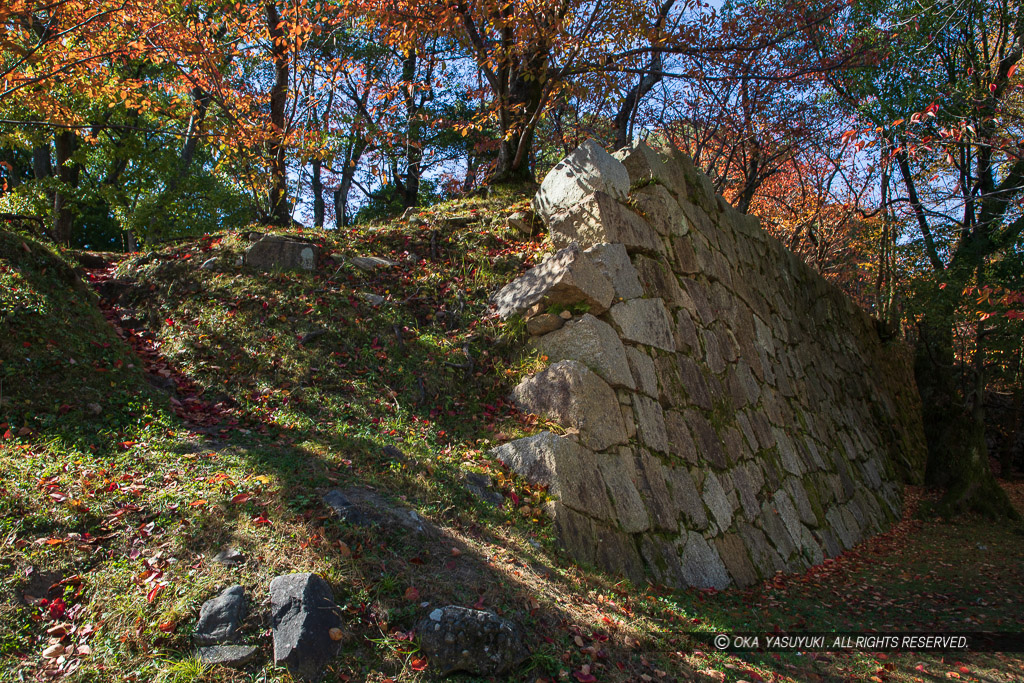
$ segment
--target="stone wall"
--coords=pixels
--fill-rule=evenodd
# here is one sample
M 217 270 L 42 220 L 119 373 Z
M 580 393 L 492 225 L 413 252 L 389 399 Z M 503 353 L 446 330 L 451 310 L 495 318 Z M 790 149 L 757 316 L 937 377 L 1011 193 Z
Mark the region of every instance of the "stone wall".
M 925 446 L 908 350 L 898 343 L 882 343 L 871 318 L 759 227 L 758 218 L 741 214 L 714 193 L 709 181 L 682 155 L 658 153 L 642 143 L 611 156 L 590 140 L 550 172 L 533 203 L 560 251 L 494 296 L 501 317 L 526 316 L 533 344 L 551 364 L 516 387 L 513 397 L 522 410 L 543 415 L 565 427 L 564 436 L 545 432 L 499 446 L 494 453 L 522 476 L 547 485 L 556 497 L 555 522 L 559 539 L 575 558 L 641 582 L 647 578 L 674 587 L 748 586 L 779 571 L 798 572 L 888 527 L 900 515 L 902 483 L 921 479 Z

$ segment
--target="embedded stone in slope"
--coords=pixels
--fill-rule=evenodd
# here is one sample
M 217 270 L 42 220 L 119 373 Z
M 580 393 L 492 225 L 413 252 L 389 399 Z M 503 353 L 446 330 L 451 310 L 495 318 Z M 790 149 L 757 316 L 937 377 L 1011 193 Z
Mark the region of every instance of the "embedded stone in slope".
M 339 608 L 335 605 L 330 587 L 320 576 L 310 573 L 296 573 L 277 577 L 270 583 L 271 611 L 275 663 L 284 665 L 293 677 L 303 680 L 318 680 L 325 667 L 338 652 L 341 643 L 331 637 L 331 629 L 341 629 L 342 623 Z
M 564 360 L 555 363 L 533 376 L 523 380 L 512 392 L 512 401 L 522 410 L 552 419 L 563 426 L 574 427 L 579 430 L 580 440 L 587 448 L 598 451 L 623 443 L 627 440 L 625 427 L 617 398 L 610 386 L 582 363 L 572 360 Z
M 263 270 L 302 270 L 311 271 L 315 269 L 319 252 L 319 248 L 309 243 L 285 238 L 280 236 L 266 235 L 249 247 L 245 254 L 244 261 L 246 265 Z
M 397 263 L 388 259 L 372 256 L 358 256 L 352 258 L 349 262 L 358 269 L 369 273 L 381 269 L 385 269 L 393 267 L 397 265 Z
M 222 666 L 234 668 L 241 668 L 253 660 L 257 654 L 257 648 L 253 646 L 233 645 L 216 645 L 198 648 L 197 655 L 202 663 L 213 666 Z
M 568 306 L 581 303 L 589 305 L 591 313 L 598 315 L 607 310 L 614 296 L 614 287 L 598 266 L 591 261 L 580 249 L 579 245 L 572 244 L 549 257 L 503 288 L 496 294 L 493 300 L 499 316 L 504 319 L 521 313 L 535 304 Z
M 611 326 L 589 314 L 585 314 L 581 317 L 568 322 L 560 329 L 535 339 L 531 343 L 552 361 L 565 360 L 576 360 L 581 362 L 614 387 L 620 386 L 632 389 L 637 387 L 630 371 L 623 344 Z
M 588 140 L 560 162 L 548 173 L 532 203 L 533 208 L 547 223 L 552 215 L 575 206 L 587 196 L 595 192 L 601 192 L 617 199 L 626 197 L 630 184 L 629 174 L 624 166 L 607 152 L 595 140 Z
M 197 643 L 201 645 L 210 645 L 227 642 L 235 639 L 240 624 L 245 615 L 246 607 L 244 588 L 238 584 L 228 588 L 216 597 L 206 601 L 201 608 L 193 639 Z
M 436 669 L 441 676 L 460 671 L 479 676 L 495 676 L 507 673 L 525 661 L 529 655 L 524 635 L 517 625 L 490 612 L 451 605 L 435 609 L 416 626 L 422 650 L 429 658 L 431 669 Z

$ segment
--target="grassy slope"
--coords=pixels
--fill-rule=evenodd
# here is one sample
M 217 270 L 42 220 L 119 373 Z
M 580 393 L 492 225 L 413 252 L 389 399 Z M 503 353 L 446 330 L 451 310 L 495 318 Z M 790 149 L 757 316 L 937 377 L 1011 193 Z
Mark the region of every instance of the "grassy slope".
M 960 664 L 931 655 L 802 657 L 796 655 L 733 657 L 701 653 L 686 630 L 984 628 L 1024 631 L 1024 551 L 1015 532 L 968 521 L 955 524 L 909 522 L 819 572 L 746 591 L 666 593 L 652 587 L 638 588 L 569 564 L 553 545 L 543 507 L 547 495 L 510 478 L 487 457 L 488 446 L 534 427 L 507 407 L 501 398 L 538 361 L 523 351 L 522 330 L 484 319 L 486 294 L 531 263 L 541 247 L 496 229 L 511 210 L 508 201 L 471 200 L 425 211 L 426 227 L 394 223 L 343 235 L 305 234 L 326 249 L 317 274 L 256 274 L 233 264 L 247 243 L 237 234 L 183 244 L 119 264 L 116 275 L 132 284 L 119 300 L 114 320 L 141 355 L 135 355 L 97 311 L 93 296 L 52 252 L 21 238 L 0 233 L 0 285 L 7 314 L 0 337 L 0 467 L 5 473 L 0 492 L 0 681 L 56 672 L 75 680 L 287 680 L 268 660 L 269 637 L 258 608 L 246 626 L 246 641 L 262 646 L 262 659 L 242 673 L 202 668 L 190 655 L 189 635 L 202 601 L 224 586 L 241 582 L 258 605 L 272 577 L 288 571 L 319 571 L 330 581 L 348 615 L 349 631 L 332 680 L 430 679 L 406 635 L 431 606 L 453 603 L 494 608 L 528 628 L 535 654 L 518 679 L 679 680 L 835 679 L 932 680 L 951 671 L 964 679 L 1009 680 L 1024 673 L 1019 659 L 977 655 Z M 370 529 L 340 524 L 319 501 L 324 490 L 350 486 L 370 487 L 392 506 L 409 505 L 430 522 L 423 534 L 386 520 Z M 490 474 L 507 499 L 499 510 L 468 494 L 461 480 L 468 470 Z M 387 256 L 400 266 L 367 274 L 328 257 Z M 227 544 L 246 553 L 245 564 L 229 569 L 209 559 Z M 64 660 L 43 659 L 44 648 L 56 644 L 76 647 Z M 379 308 L 364 300 L 366 292 L 386 298 Z M 212 271 L 198 266 L 211 256 L 218 259 Z

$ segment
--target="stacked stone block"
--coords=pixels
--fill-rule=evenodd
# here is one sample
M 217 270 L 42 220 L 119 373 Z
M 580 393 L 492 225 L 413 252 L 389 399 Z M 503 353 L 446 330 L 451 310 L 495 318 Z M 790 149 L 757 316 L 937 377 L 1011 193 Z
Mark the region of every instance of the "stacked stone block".
M 890 525 L 900 515 L 902 482 L 919 480 L 923 470 L 924 446 L 918 398 L 906 350 L 897 343 L 882 344 L 870 316 L 759 228 L 758 219 L 736 212 L 682 154 L 657 152 L 642 142 L 612 157 L 591 140 L 555 168 L 544 182 L 534 204 L 561 251 L 494 297 L 503 318 L 570 306 L 590 310 L 530 341 L 552 364 L 517 387 L 512 396 L 521 409 L 546 416 L 567 428 L 564 437 L 547 432 L 502 445 L 494 453 L 524 477 L 548 485 L 556 497 L 555 522 L 559 538 L 574 558 L 641 581 L 648 579 L 674 587 L 746 586 L 781 572 L 797 572 L 838 554 Z

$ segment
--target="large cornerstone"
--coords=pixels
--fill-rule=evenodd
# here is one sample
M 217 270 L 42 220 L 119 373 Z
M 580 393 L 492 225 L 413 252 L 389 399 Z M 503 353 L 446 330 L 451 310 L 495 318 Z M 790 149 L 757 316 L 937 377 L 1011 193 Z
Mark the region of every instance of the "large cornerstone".
M 521 409 L 561 424 L 561 433 L 543 432 L 499 446 L 494 454 L 530 481 L 547 485 L 555 498 L 555 526 L 561 543 L 574 558 L 640 582 L 650 580 L 673 587 L 743 587 L 783 572 L 799 572 L 887 528 L 901 513 L 903 483 L 920 481 L 925 455 L 919 403 L 907 349 L 897 341 L 882 342 L 873 319 L 760 228 L 757 218 L 739 213 L 714 192 L 709 180 L 683 154 L 656 151 L 642 142 L 612 156 L 590 140 L 550 171 L 533 202 L 559 251 L 494 295 L 499 316 L 525 316 L 532 343 L 550 364 L 515 388 L 512 398 Z

